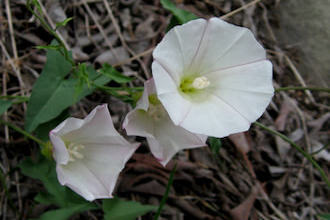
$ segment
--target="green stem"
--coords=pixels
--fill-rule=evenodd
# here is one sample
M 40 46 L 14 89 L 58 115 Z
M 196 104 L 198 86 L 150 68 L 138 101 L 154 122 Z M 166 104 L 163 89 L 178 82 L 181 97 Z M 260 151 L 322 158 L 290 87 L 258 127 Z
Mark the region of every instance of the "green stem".
M 267 131 L 270 133 L 278 136 L 295 148 L 307 159 L 311 162 L 314 167 L 318 170 L 323 180 L 325 181 L 329 188 L 330 188 L 330 182 L 326 174 L 323 170 L 313 158 L 310 154 L 306 153 L 301 147 L 296 144 L 289 138 L 281 133 L 278 132 L 258 122 L 254 122 L 254 124 Z
M 28 0 L 26 6 L 31 13 L 41 22 L 41 24 L 44 28 L 47 31 L 52 35 L 54 36 L 57 41 L 60 45 L 63 50 L 58 50 L 65 58 L 68 62 L 70 62 L 73 67 L 75 67 L 76 66 L 72 59 L 70 59 L 68 50 L 66 48 L 64 43 L 59 36 L 47 23 L 43 18 L 36 13 L 34 11 L 32 7 L 31 6 L 31 0 Z
M 47 145 L 46 143 L 39 139 L 35 137 L 29 133 L 18 127 L 6 121 L 0 119 L 0 124 L 2 124 L 6 125 L 16 131 L 20 133 L 26 137 L 34 141 L 40 145 L 44 147 Z
M 7 95 L 5 96 L 0 96 L 0 99 L 19 99 L 27 101 L 29 100 L 29 97 L 27 96 L 17 96 Z
M 304 90 L 317 91 L 330 93 L 330 89 L 328 88 L 312 87 L 283 87 L 275 89 L 275 92 L 285 91 L 294 90 Z
M 172 170 L 171 171 L 168 183 L 166 189 L 165 193 L 162 198 L 156 214 L 154 220 L 158 220 L 158 219 L 165 204 L 169 194 L 170 189 L 173 183 L 174 177 L 174 175 L 176 171 L 177 164 L 175 162 L 175 164 Z

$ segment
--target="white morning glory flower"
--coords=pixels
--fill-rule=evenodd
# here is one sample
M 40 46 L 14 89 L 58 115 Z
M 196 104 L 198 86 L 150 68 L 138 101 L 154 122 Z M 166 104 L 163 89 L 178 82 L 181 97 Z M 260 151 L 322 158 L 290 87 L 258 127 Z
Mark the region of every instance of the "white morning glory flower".
M 147 140 L 152 153 L 164 167 L 172 157 L 180 150 L 205 146 L 207 136 L 192 133 L 179 126 L 174 125 L 156 95 L 155 87 L 153 79 L 151 79 L 145 82 L 143 95 L 137 104 L 136 108 L 127 114 L 123 125 L 128 135 L 133 135 L 146 137 Z
M 114 128 L 111 117 L 106 104 L 96 107 L 85 119 L 69 118 L 64 121 L 50 132 L 50 137 L 53 147 L 53 155 L 55 159 L 57 176 L 60 183 L 67 186 L 87 200 L 91 201 L 100 198 L 111 198 L 113 189 L 114 189 L 118 175 L 124 167 L 127 161 L 135 151 L 139 144 L 131 144 L 122 137 Z
M 218 18 L 211 18 L 210 20 L 200 19 L 191 21 L 183 25 L 177 26 L 169 31 L 155 49 L 153 53 L 154 61 L 152 65 L 152 70 L 158 96 L 175 125 L 181 126 L 191 132 L 217 137 L 222 137 L 249 129 L 251 123 L 260 117 L 268 105 L 273 95 L 274 91 L 272 84 L 272 65 L 266 58 L 265 50 L 256 40 L 249 29 L 230 24 Z

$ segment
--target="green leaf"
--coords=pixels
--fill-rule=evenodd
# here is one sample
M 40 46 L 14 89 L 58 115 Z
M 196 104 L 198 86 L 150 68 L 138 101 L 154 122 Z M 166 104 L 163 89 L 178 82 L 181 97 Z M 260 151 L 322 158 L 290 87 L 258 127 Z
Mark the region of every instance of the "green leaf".
M 35 47 L 38 49 L 53 50 L 59 50 L 61 47 L 58 45 L 40 45 Z
M 219 151 L 222 145 L 221 140 L 218 138 L 213 137 L 209 137 L 208 140 L 211 151 L 214 159 L 215 159 L 219 166 L 221 166 L 221 160 L 219 155 Z
M 211 137 L 209 137 L 209 142 L 212 153 L 216 155 L 218 154 L 221 147 L 222 146 L 221 141 L 219 138 Z
M 66 18 L 64 21 L 56 23 L 56 29 L 63 26 L 67 26 L 66 25 L 69 21 L 73 20 L 73 17 L 68 17 L 70 18 Z
M 12 101 L 6 100 L 0 100 L 0 117 L 5 111 L 6 113 L 7 109 L 11 107 L 12 103 Z
M 68 218 L 75 213 L 92 209 L 96 209 L 98 207 L 96 205 L 85 200 L 72 191 L 70 189 L 59 184 L 57 180 L 55 169 L 55 165 L 54 161 L 51 161 L 39 156 L 39 158 L 35 161 L 33 161 L 29 158 L 23 161 L 19 166 L 23 174 L 25 175 L 42 181 L 47 191 L 48 192 L 41 192 L 35 197 L 35 201 L 44 204 L 48 205 L 52 204 L 57 205 L 61 209 L 50 211 L 42 215 L 39 219 L 56 219 L 60 220 Z M 51 217 L 54 216 L 54 218 Z
M 103 64 L 102 68 L 98 71 L 102 74 L 108 77 L 112 80 L 113 80 L 118 83 L 126 83 L 132 81 L 132 78 L 126 76 L 119 72 L 114 68 L 108 64 Z
M 90 210 L 90 207 L 89 207 L 84 204 L 80 204 L 82 205 L 71 206 L 73 207 L 64 208 L 48 211 L 40 216 L 39 220 L 60 220 L 69 219 L 73 214 L 85 211 Z
M 34 85 L 28 106 L 25 124 L 25 128 L 28 132 L 32 132 L 38 125 L 56 117 L 59 113 L 67 107 L 66 105 L 63 109 L 63 104 L 61 100 L 66 98 L 66 94 L 64 97 L 54 97 L 60 91 L 61 85 L 67 75 L 72 67 L 70 63 L 57 51 L 53 50 L 48 50 L 47 55 L 47 61 L 45 65 L 41 74 Z
M 68 188 L 61 185 L 58 182 L 55 170 L 55 162 L 46 159 L 40 155 L 37 161 L 33 161 L 29 158 L 23 161 L 19 166 L 23 174 L 32 178 L 34 178 L 42 181 L 47 191 L 48 195 L 42 193 L 37 196 L 37 200 L 43 203 L 47 203 L 47 199 L 49 203 L 55 204 L 60 207 L 68 207 L 72 205 L 79 204 L 91 204 L 94 208 L 94 204 L 88 202 L 82 198 Z
M 33 4 L 37 9 L 40 14 L 44 13 L 42 11 L 42 9 L 40 3 L 39 4 L 38 0 L 32 0 Z M 28 4 L 30 4 L 29 2 Z
M 112 198 L 114 199 L 109 199 L 103 200 L 103 210 L 105 214 L 104 219 L 107 220 L 133 220 L 137 219 L 138 216 L 142 216 L 148 212 L 153 211 L 157 209 L 157 206 L 147 205 L 143 205 L 137 202 L 131 201 L 127 201 L 121 200 L 117 198 Z
M 39 125 L 35 130 L 35 136 L 45 142 L 47 142 L 49 139 L 49 132 L 53 129 L 63 121 L 70 116 L 68 109 L 65 109 L 60 115 L 53 119 L 45 123 Z
M 28 106 L 25 125 L 25 129 L 29 132 L 33 131 L 41 124 L 51 120 L 59 115 L 67 108 L 74 104 L 82 98 L 90 94 L 94 91 L 95 87 L 89 87 L 85 84 L 78 95 L 75 92 L 76 85 L 79 83 L 79 79 L 74 78 L 64 79 L 71 70 L 71 65 L 58 51 L 48 50 L 47 57 L 47 61 L 41 75 L 40 76 L 34 85 Z M 89 81 L 94 81 L 95 84 L 99 85 L 103 85 L 109 82 L 111 80 L 104 76 L 99 76 L 91 66 L 87 66 L 86 70 L 88 73 Z
M 198 18 L 196 15 L 190 12 L 186 11 L 182 9 L 177 8 L 175 4 L 170 0 L 161 0 L 161 3 L 164 8 L 170 11 L 177 20 L 179 24 L 182 24 L 187 23 L 187 22 Z M 172 26 L 174 22 L 174 21 L 171 20 Z
M 322 213 L 324 214 L 320 214 L 316 215 L 318 216 L 320 220 L 330 220 L 330 213 Z

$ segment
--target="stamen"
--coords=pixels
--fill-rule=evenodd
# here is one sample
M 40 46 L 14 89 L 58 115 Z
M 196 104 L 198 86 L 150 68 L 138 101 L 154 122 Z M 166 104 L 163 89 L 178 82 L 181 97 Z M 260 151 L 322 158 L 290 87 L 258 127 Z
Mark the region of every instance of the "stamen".
M 69 153 L 70 159 L 69 157 L 69 161 L 73 162 L 74 161 L 77 159 L 83 159 L 84 157 L 84 155 L 80 152 L 78 152 L 85 148 L 85 146 L 84 145 L 70 142 L 71 143 L 67 144 L 67 149 Z
M 203 76 L 195 78 L 192 84 L 193 88 L 198 89 L 203 89 L 209 86 L 210 84 L 210 82 L 207 77 Z

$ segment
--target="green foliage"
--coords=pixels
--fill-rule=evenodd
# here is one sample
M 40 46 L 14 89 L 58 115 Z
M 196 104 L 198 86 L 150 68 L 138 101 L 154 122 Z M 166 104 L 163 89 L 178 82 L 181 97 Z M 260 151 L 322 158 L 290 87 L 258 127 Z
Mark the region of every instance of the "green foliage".
M 166 202 L 167 199 L 170 191 L 170 189 L 173 183 L 174 179 L 174 175 L 176 171 L 177 164 L 176 163 L 171 171 L 170 175 L 166 189 L 166 190 L 161 200 L 160 204 L 158 208 L 154 219 L 157 220 L 158 220 L 159 217 L 164 206 L 165 206 Z
M 38 49 L 51 50 L 59 50 L 61 47 L 58 45 L 46 45 L 42 46 L 44 45 L 40 45 L 35 47 Z
M 218 138 L 213 137 L 209 137 L 208 139 L 209 145 L 210 148 L 214 159 L 215 159 L 219 166 L 221 166 L 221 160 L 219 156 L 219 151 L 222 146 L 221 140 Z
M 12 103 L 12 101 L 6 100 L 0 100 L 0 116 L 9 108 L 11 107 Z
M 137 217 L 145 214 L 148 212 L 153 211 L 157 209 L 157 206 L 147 205 L 143 205 L 137 202 L 131 201 L 127 201 L 121 200 L 117 198 L 115 198 L 111 199 L 103 200 L 103 210 L 105 214 L 104 219 L 107 220 L 133 220 L 137 219 Z
M 132 79 L 132 78 L 126 76 L 119 72 L 114 68 L 108 64 L 105 63 L 99 71 L 102 74 L 108 77 L 112 80 L 113 80 L 118 83 L 127 83 L 133 80 Z
M 75 103 L 85 96 L 91 94 L 96 87 L 89 87 L 85 84 L 79 84 L 79 79 L 71 77 L 67 79 L 66 78 L 73 66 L 62 56 L 60 52 L 53 50 L 48 50 L 47 57 L 47 61 L 40 76 L 34 85 L 28 106 L 25 124 L 25 129 L 29 132 L 34 131 L 39 125 L 48 121 L 56 117 L 61 114 L 61 112 Z M 93 81 L 95 85 L 103 85 L 109 82 L 109 78 L 103 76 L 99 76 L 91 66 L 89 66 L 83 69 L 87 72 L 88 81 Z M 77 94 L 77 85 L 82 86 L 78 90 L 80 94 Z M 80 75 L 86 76 L 86 72 Z
M 46 205 L 53 204 L 61 208 L 60 209 L 48 211 L 41 216 L 40 219 L 53 219 L 60 220 L 69 218 L 72 215 L 78 212 L 84 211 L 97 208 L 95 204 L 88 202 L 66 187 L 61 186 L 58 182 L 55 171 L 55 165 L 54 161 L 48 160 L 41 156 L 37 161 L 32 161 L 30 158 L 23 161 L 20 165 L 21 170 L 24 175 L 40 180 L 44 183 L 43 184 L 47 190 L 47 192 L 41 192 L 35 197 L 35 201 Z
M 330 220 L 330 213 L 326 213 L 322 214 L 319 214 L 317 215 L 320 220 Z
M 177 8 L 175 4 L 170 0 L 161 0 L 161 3 L 164 8 L 170 11 L 173 15 L 175 19 L 174 21 L 172 18 L 170 25 L 173 26 L 177 24 L 182 24 L 187 23 L 187 22 L 198 18 L 196 15 L 190 12 L 186 11 L 182 9 Z
M 218 138 L 213 137 L 209 137 L 209 143 L 211 150 L 212 153 L 216 155 L 217 155 L 222 145 L 221 140 Z
M 56 29 L 60 28 L 58 27 L 66 26 L 66 25 L 69 21 L 73 20 L 73 17 L 68 17 L 70 18 L 66 18 L 64 21 L 56 23 Z
M 41 124 L 36 128 L 34 132 L 36 137 L 40 139 L 45 142 L 47 142 L 49 139 L 49 132 L 53 129 L 63 121 L 70 116 L 68 109 L 65 109 L 60 115 L 53 119 L 45 123 Z

